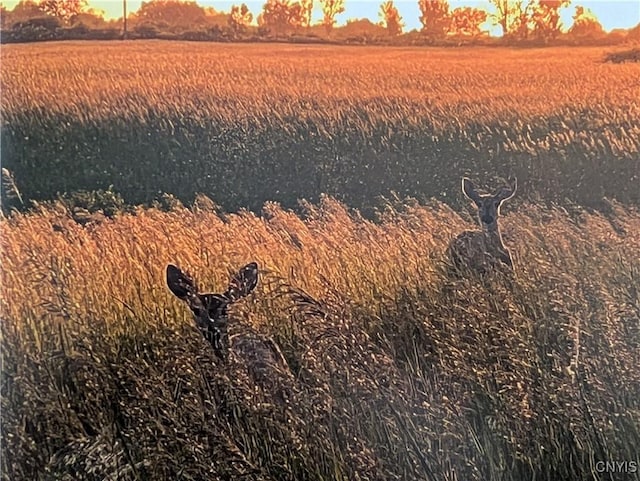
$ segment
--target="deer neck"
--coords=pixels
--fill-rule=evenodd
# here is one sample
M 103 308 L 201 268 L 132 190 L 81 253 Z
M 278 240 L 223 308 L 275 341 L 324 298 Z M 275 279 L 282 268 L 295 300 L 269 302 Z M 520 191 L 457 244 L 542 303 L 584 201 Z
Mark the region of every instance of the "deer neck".
M 502 240 L 501 234 L 498 225 L 497 220 L 495 222 L 489 225 L 483 224 L 482 229 L 487 245 L 491 246 L 497 249 L 502 251 L 506 250 Z

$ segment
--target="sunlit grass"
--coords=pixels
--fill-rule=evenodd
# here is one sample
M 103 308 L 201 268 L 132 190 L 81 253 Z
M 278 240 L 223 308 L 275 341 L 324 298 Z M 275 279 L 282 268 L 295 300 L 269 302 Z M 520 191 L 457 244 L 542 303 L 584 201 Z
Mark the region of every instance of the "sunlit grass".
M 226 207 L 251 206 L 253 210 L 224 215 L 208 198 L 199 197 L 194 208 L 142 209 L 109 217 L 123 205 L 112 191 L 84 195 L 87 204 L 109 204 L 101 216 L 55 203 L 1 219 L 2 421 L 3 479 L 195 479 L 379 480 L 598 479 L 595 461 L 633 460 L 640 442 L 640 215 L 637 210 L 639 138 L 638 65 L 603 63 L 603 49 L 386 49 L 142 42 L 9 46 L 2 49 L 3 167 L 10 167 L 3 180 L 15 203 L 54 196 L 56 191 L 113 187 L 129 201 L 148 202 L 164 190 L 187 200 L 204 191 Z M 231 309 L 236 325 L 275 339 L 285 356 L 290 376 L 274 379 L 272 391 L 251 382 L 242 360 L 221 364 L 194 326 L 188 310 L 165 288 L 164 271 L 170 261 L 192 272 L 204 290 L 221 291 L 231 271 L 255 259 L 263 272 L 256 292 Z M 443 203 L 379 202 L 392 191 L 449 199 L 463 171 L 484 178 L 517 173 L 523 187 L 501 224 L 516 267 L 515 279 L 457 280 L 447 277 L 444 255 L 449 240 L 471 225 Z M 599 203 L 601 214 L 565 207 L 526 201 L 536 197 Z M 369 211 L 365 219 L 322 192 L 332 192 Z M 295 214 L 266 199 L 294 206 L 299 198 L 308 198 Z M 605 195 L 626 203 L 602 201 Z
M 322 193 L 331 194 L 365 210 L 390 191 L 425 199 L 434 196 L 443 200 L 464 173 L 487 177 L 517 174 L 524 192 L 557 201 L 571 200 L 594 206 L 603 196 L 639 205 L 640 107 L 639 64 L 606 64 L 604 48 L 493 49 L 487 48 L 374 48 L 274 45 L 233 45 L 172 42 L 58 42 L 47 45 L 8 45 L 2 51 L 3 166 L 10 169 L 27 198 L 52 199 L 56 193 L 84 189 L 107 189 L 110 185 L 130 203 L 148 202 L 167 191 L 190 203 L 197 192 L 205 193 L 231 211 L 243 207 L 259 209 L 265 201 L 276 200 L 291 208 L 300 197 L 317 201 Z
M 513 283 L 496 277 L 484 285 L 475 281 L 447 279 L 442 268 L 447 241 L 469 226 L 445 205 L 389 204 L 373 224 L 329 198 L 305 208 L 305 218 L 268 203 L 261 216 L 246 212 L 220 216 L 201 198 L 197 207 L 166 212 L 148 209 L 79 227 L 60 205 L 2 220 L 1 298 L 3 375 L 2 395 L 3 469 L 5 479 L 199 479 L 252 474 L 253 479 L 598 479 L 592 463 L 599 460 L 634 459 L 639 441 L 640 285 L 640 213 L 614 204 L 609 216 L 526 205 L 503 216 L 504 237 L 514 256 L 517 272 Z M 234 366 L 220 364 L 194 327 L 189 314 L 164 285 L 164 268 L 169 261 L 190 270 L 205 288 L 222 288 L 230 270 L 255 259 L 264 271 L 256 293 L 233 309 L 233 315 L 278 342 L 293 372 L 294 404 L 279 408 L 273 394 L 251 386 Z

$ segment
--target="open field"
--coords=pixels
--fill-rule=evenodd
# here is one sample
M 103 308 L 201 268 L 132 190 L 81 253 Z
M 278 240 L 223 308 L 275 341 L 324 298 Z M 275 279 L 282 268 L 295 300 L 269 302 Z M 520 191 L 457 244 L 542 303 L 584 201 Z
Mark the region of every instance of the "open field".
M 9 45 L 2 48 L 2 164 L 13 172 L 26 198 L 51 199 L 59 192 L 112 187 L 132 204 L 148 202 L 167 191 L 190 203 L 200 191 L 231 211 L 245 206 L 258 211 L 267 200 L 295 207 L 298 197 L 317 201 L 321 193 L 334 195 L 355 207 L 370 209 L 380 195 L 388 196 L 390 191 L 422 198 L 434 197 L 449 201 L 462 173 L 489 182 L 496 176 L 519 175 L 522 199 L 570 200 L 597 207 L 603 196 L 640 206 L 640 64 L 603 64 L 606 48 L 507 49 L 503 48 L 383 48 L 271 45 L 235 45 L 142 41 Z
M 248 480 L 639 480 L 640 415 L 640 64 L 602 64 L 605 49 L 476 49 L 354 48 L 142 42 L 11 45 L 2 47 L 2 166 L 10 170 L 25 201 L 54 199 L 59 192 L 114 188 L 88 202 L 89 211 L 106 205 L 105 215 L 79 217 L 73 202 L 52 201 L 0 218 L 0 267 L 2 480 Z M 226 363 L 218 359 L 193 324 L 191 315 L 164 285 L 167 262 L 189 269 L 205 288 L 222 290 L 230 271 L 254 259 L 262 268 L 255 293 L 232 307 L 231 318 L 252 335 L 269 337 L 279 346 L 286 362 L 280 376 L 258 381 L 250 375 L 253 361 L 233 352 Z M 473 225 L 458 185 L 463 174 L 490 186 L 497 177 L 519 176 L 519 193 L 504 209 L 502 233 L 515 261 L 515 278 L 495 274 L 483 282 L 448 275 L 444 253 L 451 238 Z M 132 205 L 162 198 L 162 208 L 122 207 L 114 191 Z M 603 472 L 603 462 L 626 462 L 626 472 Z M 12 188 L 3 190 L 3 206 L 19 206 Z M 420 203 L 404 196 L 442 199 Z

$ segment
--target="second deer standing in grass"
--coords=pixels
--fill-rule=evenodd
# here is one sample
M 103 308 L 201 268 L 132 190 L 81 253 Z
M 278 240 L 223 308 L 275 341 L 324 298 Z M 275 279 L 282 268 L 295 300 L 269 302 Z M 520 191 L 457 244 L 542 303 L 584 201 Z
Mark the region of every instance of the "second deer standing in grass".
M 510 273 L 513 269 L 513 261 L 509 251 L 503 242 L 498 223 L 502 203 L 514 196 L 517 189 L 517 182 L 516 178 L 510 179 L 509 185 L 498 188 L 493 194 L 479 194 L 471 180 L 465 177 L 462 181 L 462 190 L 465 196 L 473 202 L 477 209 L 481 230 L 466 231 L 457 236 L 449 245 L 448 256 L 455 272 L 462 275 L 470 273 L 476 273 L 482 275 L 497 271 Z

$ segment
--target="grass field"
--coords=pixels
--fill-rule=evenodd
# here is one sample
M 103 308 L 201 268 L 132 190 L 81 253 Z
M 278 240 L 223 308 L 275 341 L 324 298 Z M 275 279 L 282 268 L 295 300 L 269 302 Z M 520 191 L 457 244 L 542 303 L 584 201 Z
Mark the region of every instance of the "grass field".
M 639 66 L 601 64 L 604 49 L 548 50 L 351 48 L 227 45 L 148 42 L 106 43 L 93 42 L 2 46 L 2 162 L 13 174 L 24 199 L 54 199 L 57 192 L 112 187 L 129 202 L 149 202 L 164 191 L 190 202 L 197 192 L 207 192 L 187 208 L 167 197 L 163 209 L 138 207 L 77 223 L 70 205 L 55 201 L 0 218 L 0 265 L 2 480 L 462 480 L 639 480 L 637 447 L 640 443 L 640 355 Z M 231 309 L 236 329 L 275 340 L 286 360 L 285 373 L 261 383 L 250 377 L 251 360 L 237 355 L 222 363 L 195 328 L 190 313 L 167 289 L 164 278 L 167 262 L 189 269 L 205 288 L 222 290 L 230 271 L 255 259 L 262 271 L 257 291 Z M 459 190 L 463 173 L 491 186 L 496 178 L 517 173 L 521 184 L 515 200 L 505 205 L 501 229 L 515 261 L 515 277 L 453 278 L 447 272 L 445 253 L 449 240 L 472 225 Z M 448 201 L 388 200 L 390 190 Z M 625 463 L 626 472 L 606 473 L 604 462 Z M 573 204 L 599 205 L 597 212 Z
M 609 479 L 595 470 L 597 461 L 637 459 L 640 412 L 640 295 L 640 213 L 615 206 L 615 222 L 596 214 L 583 214 L 575 221 L 561 211 L 528 206 L 504 217 L 505 236 L 518 263 L 515 283 L 497 277 L 484 286 L 470 280 L 449 281 L 440 269 L 447 240 L 468 225 L 444 205 L 389 207 L 380 223 L 373 224 L 354 215 L 327 198 L 320 207 L 310 206 L 305 220 L 272 204 L 263 219 L 247 213 L 221 218 L 207 209 L 145 210 L 84 228 L 72 221 L 61 207 L 2 222 L 3 479 L 346 479 Z M 257 293 L 233 310 L 234 317 L 278 341 L 295 378 L 283 387 L 265 390 L 248 381 L 242 364 L 222 365 L 193 326 L 189 313 L 164 287 L 164 267 L 170 261 L 189 268 L 205 286 L 222 288 L 229 269 L 257 259 L 264 273 Z M 275 394 L 287 386 L 291 404 L 280 405 Z
M 3 166 L 12 170 L 27 199 L 52 199 L 59 192 L 112 187 L 130 203 L 148 202 L 167 191 L 190 203 L 199 191 L 232 211 L 244 206 L 258 211 L 265 201 L 278 201 L 291 208 L 301 198 L 317 201 L 321 193 L 333 195 L 354 207 L 369 209 L 380 195 L 388 196 L 390 191 L 422 198 L 434 197 L 449 201 L 463 173 L 491 181 L 497 176 L 518 175 L 523 199 L 571 200 L 597 206 L 603 196 L 640 206 L 640 103 L 640 64 L 604 64 L 604 48 L 498 49 L 379 48 L 272 45 L 231 45 L 151 41 L 126 43 L 106 42 L 9 45 L 2 49 Z

